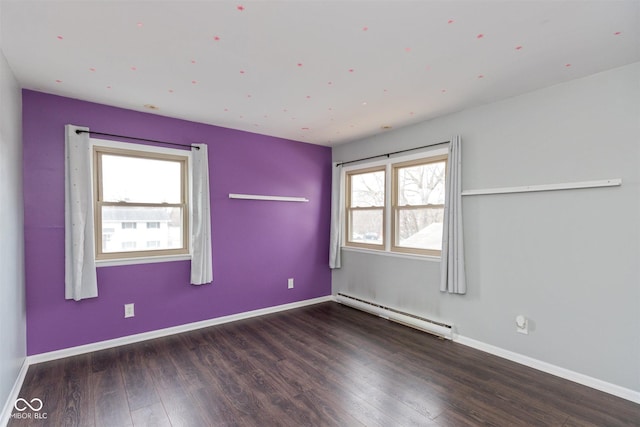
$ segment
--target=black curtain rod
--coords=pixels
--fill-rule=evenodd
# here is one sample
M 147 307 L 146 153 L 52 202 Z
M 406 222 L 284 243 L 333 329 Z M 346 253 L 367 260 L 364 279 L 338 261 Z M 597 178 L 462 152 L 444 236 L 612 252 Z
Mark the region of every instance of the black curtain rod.
M 200 148 L 196 146 L 162 141 L 135 137 L 119 135 L 100 132 L 83 130 L 76 130 L 76 134 L 84 133 L 88 133 L 91 135 L 97 135 L 114 137 L 126 139 L 142 141 L 155 143 L 159 144 L 175 146 L 184 147 L 190 147 L 199 150 Z
M 406 152 L 413 151 L 425 148 L 434 147 L 436 146 L 450 143 L 450 141 L 445 141 L 443 142 L 437 143 L 418 147 L 397 151 L 379 155 L 372 156 L 364 158 L 343 162 L 336 164 L 336 167 L 361 161 L 373 159 L 383 157 L 389 157 L 392 155 L 398 154 Z

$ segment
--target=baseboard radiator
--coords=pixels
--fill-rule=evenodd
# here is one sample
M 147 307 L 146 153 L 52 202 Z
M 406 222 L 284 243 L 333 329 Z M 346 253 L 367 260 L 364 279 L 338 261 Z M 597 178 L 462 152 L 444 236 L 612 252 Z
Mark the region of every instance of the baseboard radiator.
M 336 296 L 337 302 L 378 316 L 428 333 L 447 339 L 453 339 L 453 325 L 438 322 L 401 311 L 375 303 L 356 298 L 339 292 Z

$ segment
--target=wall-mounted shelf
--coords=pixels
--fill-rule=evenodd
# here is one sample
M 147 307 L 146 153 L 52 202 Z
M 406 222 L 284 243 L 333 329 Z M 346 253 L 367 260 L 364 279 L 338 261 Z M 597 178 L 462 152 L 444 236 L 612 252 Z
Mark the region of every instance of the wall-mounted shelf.
M 489 189 L 467 190 L 462 192 L 461 195 L 466 196 L 515 193 L 550 191 L 591 188 L 606 187 L 619 186 L 623 183 L 621 178 L 594 181 L 587 181 L 570 183 L 548 184 L 513 187 L 493 188 Z
M 309 198 L 301 197 L 279 196 L 263 195 L 239 194 L 231 193 L 229 195 L 230 200 L 231 199 L 259 200 L 274 201 L 301 202 L 309 202 Z

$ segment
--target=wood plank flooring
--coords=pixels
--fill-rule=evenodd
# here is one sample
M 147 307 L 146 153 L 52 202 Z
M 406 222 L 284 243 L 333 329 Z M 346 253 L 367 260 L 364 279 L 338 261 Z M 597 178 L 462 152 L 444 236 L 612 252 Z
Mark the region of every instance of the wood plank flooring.
M 640 405 L 567 381 L 467 347 L 435 337 L 335 303 L 324 303 L 303 308 L 35 365 L 29 368 L 20 395 L 27 400 L 41 398 L 46 419 L 10 419 L 9 426 L 221 426 L 564 426 L 640 426 Z

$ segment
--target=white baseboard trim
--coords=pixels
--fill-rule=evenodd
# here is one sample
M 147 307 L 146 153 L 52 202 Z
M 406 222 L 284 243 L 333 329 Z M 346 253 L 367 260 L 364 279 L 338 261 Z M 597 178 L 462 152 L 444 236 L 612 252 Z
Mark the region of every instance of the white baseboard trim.
M 640 404 L 640 392 L 626 388 L 610 383 L 573 371 L 545 362 L 517 353 L 459 335 L 455 335 L 453 341 L 509 360 L 571 381 L 575 382 L 600 391 Z
M 33 364 L 44 362 L 124 345 L 226 323 L 293 309 L 330 301 L 338 302 L 335 296 L 330 295 L 322 297 L 241 313 L 148 332 L 80 346 L 30 356 L 26 357 L 10 394 L 0 414 L 0 426 L 6 425 L 13 410 L 13 403 L 17 399 L 29 366 Z M 640 404 L 640 392 L 635 391 L 529 357 L 466 337 L 454 334 L 453 341 L 521 364 L 601 391 Z
M 24 358 L 21 368 L 16 379 L 8 397 L 0 414 L 0 426 L 6 426 L 8 423 L 16 401 L 17 400 L 29 366 L 28 358 Z
M 190 331 L 207 327 L 255 317 L 302 307 L 316 304 L 324 302 L 333 301 L 332 295 L 285 304 L 216 318 L 137 334 L 99 342 L 63 349 L 50 352 L 33 355 L 27 357 L 27 361 L 29 365 L 63 358 L 134 343 Z

